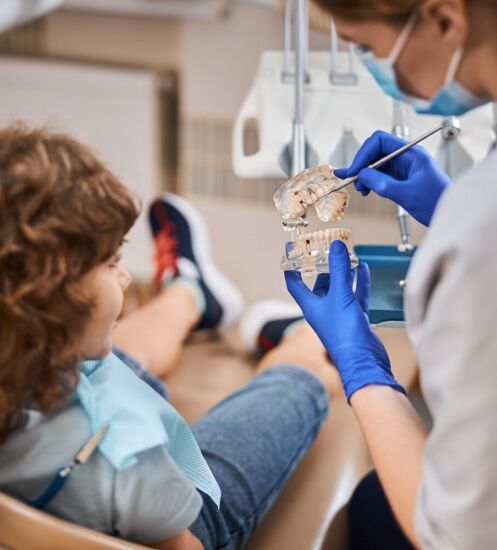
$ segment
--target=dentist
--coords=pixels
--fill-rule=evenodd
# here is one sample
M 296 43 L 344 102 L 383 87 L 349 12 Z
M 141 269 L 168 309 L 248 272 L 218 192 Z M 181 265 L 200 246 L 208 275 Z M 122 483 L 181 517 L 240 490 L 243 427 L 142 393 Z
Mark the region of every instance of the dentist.
M 347 399 L 354 410 L 369 447 L 377 473 L 368 477 L 359 487 L 351 502 L 351 548 L 420 548 L 434 550 L 497 548 L 497 291 L 497 152 L 493 152 L 478 166 L 452 184 L 427 153 L 418 146 L 377 171 L 366 166 L 402 145 L 402 140 L 378 131 L 363 144 L 351 167 L 336 172 L 342 178 L 359 173 L 356 189 L 365 196 L 371 191 L 398 204 L 430 229 L 408 274 L 405 302 L 408 333 L 419 362 L 423 393 L 434 420 L 433 429 L 428 433 L 391 371 L 388 354 L 368 323 L 369 272 L 365 264 L 358 268 L 358 287 L 354 294 L 348 254 L 342 242 L 333 243 L 330 255 L 330 278 L 320 276 L 313 291 L 308 290 L 297 272 L 286 273 L 287 287 L 331 355 L 342 380 Z M 333 17 L 339 36 L 356 44 L 359 56 L 385 92 L 412 105 L 419 114 L 459 115 L 497 98 L 497 0 L 316 0 Z

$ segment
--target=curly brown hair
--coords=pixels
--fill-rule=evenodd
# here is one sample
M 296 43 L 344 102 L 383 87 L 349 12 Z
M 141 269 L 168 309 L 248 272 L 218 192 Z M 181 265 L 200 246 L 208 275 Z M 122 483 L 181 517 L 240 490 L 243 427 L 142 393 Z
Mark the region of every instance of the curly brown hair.
M 52 133 L 45 129 L 31 129 L 20 122 L 0 130 L 0 441 L 6 437 L 19 411 L 26 406 L 36 406 L 43 412 L 52 411 L 65 402 L 66 397 L 73 391 L 78 379 L 77 364 L 81 358 L 80 339 L 90 318 L 93 305 L 80 291 L 79 282 L 83 275 L 114 255 L 139 214 L 139 202 L 90 150 L 68 135 Z

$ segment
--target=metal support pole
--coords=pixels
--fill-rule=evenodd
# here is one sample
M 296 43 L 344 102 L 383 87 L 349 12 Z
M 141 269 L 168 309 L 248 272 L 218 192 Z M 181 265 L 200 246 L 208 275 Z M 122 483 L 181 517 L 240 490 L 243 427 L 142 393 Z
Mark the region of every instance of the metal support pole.
M 397 248 L 400 252 L 407 252 L 412 251 L 414 247 L 411 242 L 410 224 L 409 215 L 402 206 L 397 206 L 397 221 L 400 234 L 401 240 Z M 395 99 L 393 107 L 394 113 L 393 119 L 394 123 L 392 131 L 393 134 L 407 141 L 410 141 L 410 129 L 407 123 L 406 118 L 405 105 Z
M 304 88 L 305 71 L 304 66 L 305 48 L 306 0 L 296 0 L 295 21 L 295 107 L 292 144 L 292 168 L 291 175 L 294 176 L 306 168 L 305 163 L 305 134 L 303 122 L 303 110 Z

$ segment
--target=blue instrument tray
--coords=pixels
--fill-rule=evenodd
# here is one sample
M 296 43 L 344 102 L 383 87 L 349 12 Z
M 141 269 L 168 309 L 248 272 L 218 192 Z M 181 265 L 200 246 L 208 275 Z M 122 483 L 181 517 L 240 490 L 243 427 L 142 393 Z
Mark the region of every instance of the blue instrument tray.
M 372 324 L 382 324 L 401 325 L 405 322 L 404 309 L 404 291 L 399 283 L 405 280 L 411 262 L 416 250 L 408 252 L 399 252 L 396 246 L 380 245 L 359 245 L 354 248 L 355 253 L 360 261 L 368 264 L 371 274 L 371 293 L 369 303 L 369 319 Z

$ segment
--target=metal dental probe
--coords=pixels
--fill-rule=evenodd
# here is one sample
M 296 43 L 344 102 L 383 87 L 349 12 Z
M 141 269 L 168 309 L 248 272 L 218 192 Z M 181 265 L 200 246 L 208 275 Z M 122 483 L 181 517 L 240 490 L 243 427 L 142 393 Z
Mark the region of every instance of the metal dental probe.
M 413 147 L 423 141 L 440 131 L 453 132 L 455 128 L 448 118 L 446 119 L 436 128 L 407 143 L 395 151 L 368 166 L 370 168 L 375 169 L 380 167 Z M 304 205 L 305 209 L 309 208 L 322 199 L 330 194 L 341 190 L 354 183 L 359 179 L 358 175 L 345 179 L 342 183 L 331 189 L 312 202 Z M 301 227 L 307 225 L 302 217 L 283 221 L 283 226 L 289 228 L 291 232 L 291 241 L 295 240 L 297 227 Z
M 436 128 L 409 142 L 395 151 L 372 164 L 368 166 L 368 168 L 377 169 L 406 151 L 440 131 L 444 130 L 448 124 L 444 123 Z M 340 190 L 354 183 L 359 179 L 358 175 L 347 178 L 343 182 L 320 197 L 318 200 L 321 200 L 322 198 Z M 313 203 L 307 206 L 312 206 Z

